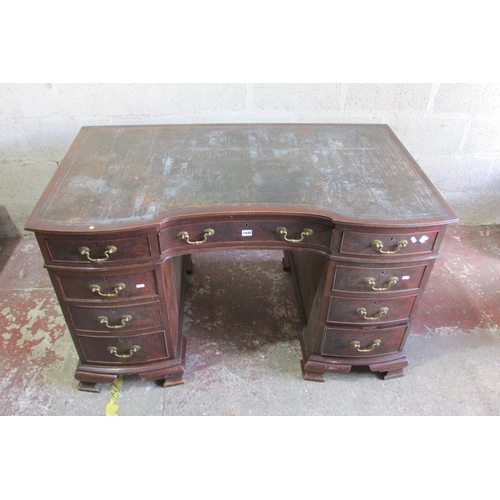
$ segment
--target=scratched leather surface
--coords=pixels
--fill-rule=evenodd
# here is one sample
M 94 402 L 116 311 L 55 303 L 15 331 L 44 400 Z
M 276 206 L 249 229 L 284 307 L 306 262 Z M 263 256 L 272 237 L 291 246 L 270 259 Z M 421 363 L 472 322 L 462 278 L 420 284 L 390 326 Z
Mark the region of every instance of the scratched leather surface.
M 58 179 L 37 211 L 37 225 L 45 222 L 62 225 L 97 224 L 101 227 L 157 223 L 170 215 L 208 211 L 222 207 L 232 207 L 236 210 L 251 210 L 260 207 L 280 208 L 293 207 L 304 212 L 363 221 L 381 219 L 391 222 L 438 218 L 445 220 L 454 217 L 419 173 L 415 163 L 385 125 L 352 125 L 257 124 L 253 125 L 183 125 L 108 127 L 83 127 L 61 165 Z

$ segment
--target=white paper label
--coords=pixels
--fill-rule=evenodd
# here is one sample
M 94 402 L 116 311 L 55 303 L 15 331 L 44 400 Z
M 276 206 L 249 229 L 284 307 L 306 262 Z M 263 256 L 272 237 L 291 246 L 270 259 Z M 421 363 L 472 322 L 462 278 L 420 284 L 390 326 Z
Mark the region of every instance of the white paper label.
M 422 236 L 419 240 L 420 243 L 422 244 L 426 242 L 429 238 L 430 237 L 428 237 L 424 235 L 425 236 Z
M 245 237 L 249 237 L 253 235 L 253 231 L 251 230 L 242 230 L 242 236 Z
M 405 280 L 409 280 L 410 278 L 410 276 L 402 276 L 402 278 L 400 279 Z
M 414 237 L 411 237 L 411 241 L 412 243 L 416 243 L 417 241 L 416 237 L 412 236 Z
M 136 288 L 138 289 L 145 288 L 145 284 L 136 284 Z

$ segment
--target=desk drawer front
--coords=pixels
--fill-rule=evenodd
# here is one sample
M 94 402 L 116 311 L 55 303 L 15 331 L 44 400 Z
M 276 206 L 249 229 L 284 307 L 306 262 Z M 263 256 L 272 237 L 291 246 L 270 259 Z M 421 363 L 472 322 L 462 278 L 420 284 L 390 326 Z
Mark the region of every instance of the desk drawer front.
M 83 263 L 101 264 L 140 258 L 146 258 L 151 256 L 151 251 L 149 237 L 146 235 L 131 238 L 115 239 L 111 238 L 103 240 L 75 239 L 76 240 L 50 239 L 45 240 L 50 259 L 54 262 Z
M 329 252 L 333 230 L 330 226 L 305 222 L 287 222 L 276 220 L 274 221 L 247 221 L 188 224 L 176 226 L 164 229 L 159 234 L 161 250 L 166 251 L 172 248 L 187 248 L 201 246 L 215 246 L 222 243 L 228 243 L 237 246 L 264 243 L 274 243 L 278 245 L 284 245 L 308 247 L 319 247 Z
M 59 283 L 63 295 L 66 300 L 85 300 L 101 302 L 107 302 L 117 300 L 151 297 L 157 296 L 158 290 L 155 272 L 152 270 L 139 273 L 104 275 L 102 273 L 94 274 L 74 275 L 51 271 L 51 275 L 55 281 Z
M 327 356 L 366 357 L 392 353 L 402 349 L 402 345 L 407 327 L 383 328 L 368 330 L 355 330 L 336 328 L 325 328 L 321 349 L 321 354 Z
M 333 284 L 333 290 L 359 293 L 376 292 L 388 293 L 402 291 L 415 290 L 419 289 L 424 273 L 427 267 L 426 265 L 407 267 L 353 267 L 338 265 L 336 269 Z
M 98 337 L 94 336 L 78 335 L 76 339 L 80 346 L 83 357 L 82 361 L 86 363 L 94 363 L 116 365 L 146 363 L 169 358 L 165 335 L 164 331 L 123 337 L 115 336 Z
M 158 328 L 162 325 L 160 308 L 158 302 L 154 302 L 137 305 L 122 305 L 114 307 L 72 306 L 68 307 L 74 327 L 78 330 L 83 331 L 91 331 L 107 333 L 124 333 L 141 329 Z
M 393 256 L 406 255 L 428 254 L 433 252 L 434 246 L 438 235 L 438 231 L 433 231 L 413 233 L 388 234 L 380 233 L 367 233 L 361 232 L 345 231 L 342 238 L 340 250 L 340 254 L 387 257 Z
M 333 297 L 330 300 L 330 304 L 327 319 L 328 322 L 350 324 L 362 324 L 367 326 L 377 324 L 403 321 L 407 321 L 410 317 L 417 295 L 412 295 L 394 298 L 383 298 L 375 300 L 363 299 L 356 299 Z

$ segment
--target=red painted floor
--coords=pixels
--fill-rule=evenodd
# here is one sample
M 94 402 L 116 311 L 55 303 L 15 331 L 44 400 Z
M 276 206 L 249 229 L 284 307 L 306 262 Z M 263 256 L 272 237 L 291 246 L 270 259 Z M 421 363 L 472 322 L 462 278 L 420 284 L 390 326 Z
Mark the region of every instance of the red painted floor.
M 407 352 L 411 364 L 404 378 L 381 382 L 372 374 L 356 373 L 329 375 L 325 385 L 303 381 L 300 374 L 298 333 L 300 325 L 289 275 L 282 272 L 280 252 L 223 252 L 196 256 L 193 273 L 188 281 L 184 328 L 188 341 L 186 385 L 163 390 L 148 382 L 126 378 L 121 387 L 120 405 L 127 414 L 179 415 L 220 414 L 499 414 L 500 389 L 495 374 L 499 373 L 500 277 L 500 227 L 474 227 L 452 226 L 448 230 L 413 327 Z M 77 358 L 34 238 L 0 240 L 0 331 L 2 346 L 0 361 L 0 415 L 107 415 L 110 405 L 116 411 L 120 387 L 105 387 L 100 395 L 79 392 L 73 376 Z M 467 364 L 476 376 L 470 389 L 476 399 L 464 396 L 463 385 L 471 382 L 457 382 L 449 373 L 461 373 L 461 364 Z M 425 380 L 427 369 L 442 372 Z M 494 356 L 483 364 L 485 354 Z
M 421 304 L 412 332 L 413 334 L 428 333 L 440 328 L 456 328 L 463 332 L 470 332 L 477 328 L 486 329 L 498 327 L 500 321 L 500 226 L 483 226 L 475 227 L 453 226 L 448 229 L 441 250 L 441 256 L 436 263 Z

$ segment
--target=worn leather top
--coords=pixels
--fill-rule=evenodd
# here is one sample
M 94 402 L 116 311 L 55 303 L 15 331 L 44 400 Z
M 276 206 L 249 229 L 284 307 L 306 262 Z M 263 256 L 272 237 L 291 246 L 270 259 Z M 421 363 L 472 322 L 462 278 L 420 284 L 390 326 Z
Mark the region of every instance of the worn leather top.
M 387 125 L 269 124 L 216 125 L 119 126 L 82 128 L 27 224 L 27 230 L 80 230 L 92 225 L 96 230 L 151 225 L 172 217 L 192 214 L 263 211 L 290 212 L 324 216 L 336 221 L 398 224 L 454 220 L 455 216 Z

